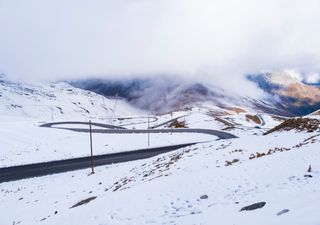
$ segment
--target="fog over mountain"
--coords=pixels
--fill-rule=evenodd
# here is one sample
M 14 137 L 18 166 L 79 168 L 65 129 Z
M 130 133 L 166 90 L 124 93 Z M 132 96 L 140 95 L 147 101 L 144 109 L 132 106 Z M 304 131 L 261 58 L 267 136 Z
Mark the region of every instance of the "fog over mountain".
M 168 76 L 160 76 L 151 78 L 103 79 L 91 79 L 75 80 L 70 82 L 73 86 L 87 90 L 92 91 L 110 98 L 121 98 L 127 100 L 131 105 L 144 110 L 148 110 L 154 113 L 161 113 L 193 106 L 206 104 L 215 105 L 224 108 L 235 107 L 233 106 L 253 108 L 258 111 L 287 116 L 305 115 L 313 112 L 320 108 L 320 89 L 314 85 L 306 84 L 299 80 L 299 78 L 291 75 L 290 71 L 280 71 L 271 73 L 252 74 L 247 76 L 247 81 L 256 86 L 259 91 L 263 95 L 251 96 L 245 96 L 237 95 L 232 92 L 212 84 L 197 82 L 193 80 L 184 79 Z

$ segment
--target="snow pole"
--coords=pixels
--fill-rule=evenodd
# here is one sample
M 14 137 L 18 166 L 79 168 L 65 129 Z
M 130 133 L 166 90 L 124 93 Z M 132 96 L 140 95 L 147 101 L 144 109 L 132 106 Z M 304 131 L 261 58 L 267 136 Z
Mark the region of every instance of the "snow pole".
M 92 123 L 90 119 L 89 121 L 89 129 L 90 133 L 89 131 L 90 135 L 90 144 L 91 160 L 91 167 L 92 171 L 91 174 L 94 174 L 94 166 L 93 153 L 92 138 Z
M 148 113 L 148 148 L 150 145 L 150 129 L 149 131 L 150 127 L 150 116 Z

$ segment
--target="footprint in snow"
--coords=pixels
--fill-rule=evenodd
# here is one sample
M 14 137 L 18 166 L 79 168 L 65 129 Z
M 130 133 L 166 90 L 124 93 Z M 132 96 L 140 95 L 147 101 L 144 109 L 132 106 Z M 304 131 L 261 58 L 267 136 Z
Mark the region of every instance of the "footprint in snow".
M 184 217 L 185 216 L 197 214 L 202 213 L 202 211 L 196 207 L 194 206 L 198 203 L 194 202 L 192 202 L 188 200 L 183 201 L 183 200 L 178 199 L 174 202 L 171 202 L 169 206 L 164 206 L 164 214 L 161 216 L 172 218 Z

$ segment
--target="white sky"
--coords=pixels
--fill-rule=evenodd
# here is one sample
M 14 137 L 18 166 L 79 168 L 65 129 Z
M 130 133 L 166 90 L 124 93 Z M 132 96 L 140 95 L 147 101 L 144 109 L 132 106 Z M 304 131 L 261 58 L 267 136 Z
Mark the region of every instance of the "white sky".
M 249 89 L 242 78 L 244 74 L 265 70 L 280 70 L 285 69 L 294 70 L 306 75 L 311 74 L 314 78 L 320 71 L 320 0 L 314 0 L 203 0 L 5 0 L 0 0 L 0 71 L 10 76 L 26 80 L 50 80 L 98 76 L 104 77 L 137 75 L 172 74 L 204 79 L 231 89 L 240 84 L 240 89 Z

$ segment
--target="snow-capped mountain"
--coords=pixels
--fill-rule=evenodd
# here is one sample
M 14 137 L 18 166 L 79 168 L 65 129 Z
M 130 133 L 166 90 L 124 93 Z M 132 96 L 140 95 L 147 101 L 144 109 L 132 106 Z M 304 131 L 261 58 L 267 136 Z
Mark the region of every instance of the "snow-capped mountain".
M 137 111 L 122 100 L 109 99 L 100 95 L 89 91 L 76 88 L 64 82 L 50 84 L 48 83 L 36 85 L 26 84 L 12 81 L 6 78 L 6 76 L 2 74 L 0 77 L 0 111 L 2 116 L 16 116 L 34 118 L 46 120 L 55 120 L 71 118 L 76 119 L 88 119 L 93 117 L 102 119 L 106 117 L 109 117 L 115 114 L 120 115 L 125 115 Z
M 222 90 L 218 88 L 213 88 L 206 84 L 182 81 L 169 77 L 163 78 L 157 77 L 159 78 L 147 79 L 119 80 L 90 80 L 74 81 L 70 83 L 77 87 L 92 91 L 107 96 L 118 96 L 125 99 L 136 107 L 158 113 L 175 110 L 190 106 L 193 106 L 198 103 L 209 101 L 214 105 L 221 106 L 223 105 L 228 106 L 233 105 L 238 99 L 226 96 Z
M 298 79 L 285 72 L 275 72 L 273 73 L 268 73 L 256 75 L 249 75 L 248 79 L 258 84 L 259 87 L 267 93 L 274 98 L 274 100 L 286 110 L 291 113 L 295 115 L 305 115 L 317 110 L 320 108 L 320 88 L 316 86 L 304 83 Z
M 302 118 L 286 118 L 259 112 L 266 111 L 277 112 L 271 100 L 260 100 L 230 96 L 222 90 L 204 84 L 164 82 L 157 86 L 150 81 L 128 82 L 110 85 L 103 83 L 89 89 L 113 97 L 108 98 L 90 91 L 77 88 L 65 83 L 30 85 L 11 81 L 2 76 L 0 80 L 0 122 L 0 168 L 28 164 L 70 159 L 88 156 L 90 151 L 89 136 L 88 132 L 77 132 L 68 128 L 88 128 L 87 124 L 57 124 L 51 128 L 38 125 L 52 120 L 81 121 L 90 119 L 132 130 L 151 128 L 160 132 L 149 135 L 145 133 L 133 133 L 129 134 L 93 132 L 93 151 L 95 155 L 118 153 L 134 154 L 135 150 L 185 143 L 198 143 L 171 152 L 144 159 L 95 167 L 95 174 L 91 174 L 89 169 L 78 170 L 38 177 L 0 183 L 0 212 L 7 212 L 0 215 L 0 224 L 64 225 L 77 224 L 212 224 L 213 220 L 220 224 L 261 224 L 265 225 L 274 224 L 319 224 L 318 202 L 313 200 L 320 198 L 320 155 L 318 150 L 320 146 L 320 122 L 318 113 Z M 202 107 L 193 107 L 164 114 L 146 116 L 117 97 L 128 99 L 132 105 L 146 108 L 149 104 L 156 110 L 161 110 L 161 106 L 178 107 L 196 104 Z M 195 133 L 172 133 L 173 129 L 181 128 L 210 129 L 227 132 L 239 138 L 221 139 L 214 135 Z M 266 84 L 271 86 L 276 83 L 285 87 L 293 83 L 285 81 L 283 85 L 277 80 L 267 80 Z M 105 116 L 115 114 L 111 121 L 104 121 Z M 170 128 L 171 133 L 164 133 L 163 128 Z M 118 117 L 125 114 L 132 114 L 125 117 Z M 85 85 L 94 85 L 92 81 Z
M 271 73 L 248 76 L 248 79 L 256 83 L 260 89 L 264 91 L 266 97 L 262 99 L 245 96 L 236 96 L 218 87 L 204 83 L 198 82 L 180 80 L 170 77 L 157 77 L 150 79 L 112 80 L 93 79 L 81 80 L 70 82 L 74 86 L 108 96 L 118 96 L 125 99 L 134 106 L 141 109 L 150 110 L 156 113 L 160 113 L 197 105 L 207 103 L 224 108 L 233 107 L 241 107 L 253 109 L 257 111 L 288 116 L 301 115 L 305 115 L 319 109 L 320 103 L 320 92 L 319 88 L 305 84 L 293 77 L 285 73 L 276 72 Z
M 158 77 L 150 79 L 108 80 L 91 79 L 74 81 L 69 84 L 65 82 L 53 83 L 44 83 L 36 85 L 27 84 L 11 81 L 2 74 L 0 78 L 0 98 L 2 115 L 12 115 L 48 119 L 48 115 L 52 119 L 77 117 L 87 119 L 93 116 L 102 118 L 114 115 L 116 110 L 118 115 L 126 115 L 136 111 L 147 110 L 157 114 L 205 104 L 227 109 L 231 107 L 247 108 L 255 111 L 286 116 L 305 115 L 312 113 L 320 108 L 320 88 L 304 83 L 284 72 L 275 72 L 248 76 L 248 79 L 256 83 L 260 89 L 266 93 L 266 98 L 262 99 L 232 95 L 220 88 L 204 83 L 180 80 L 170 77 Z

